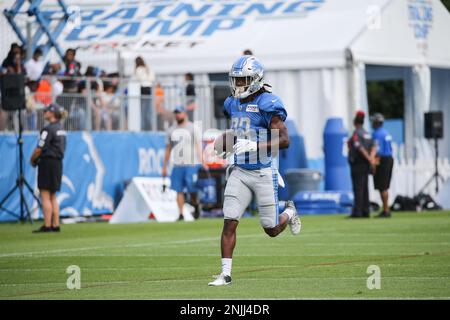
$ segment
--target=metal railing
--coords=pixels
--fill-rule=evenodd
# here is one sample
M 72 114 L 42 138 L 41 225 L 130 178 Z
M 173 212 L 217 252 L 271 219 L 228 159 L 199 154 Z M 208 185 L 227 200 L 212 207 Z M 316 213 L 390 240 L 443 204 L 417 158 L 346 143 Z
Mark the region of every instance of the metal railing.
M 204 129 L 221 127 L 221 119 L 216 119 L 214 115 L 214 91 L 219 87 L 227 90 L 227 83 L 212 83 L 195 86 L 196 96 L 186 96 L 184 86 L 180 84 L 170 84 L 158 83 L 150 89 L 142 88 L 136 79 L 130 78 L 115 78 L 46 76 L 41 79 L 41 84 L 37 91 L 31 92 L 30 88 L 26 88 L 26 109 L 22 110 L 22 123 L 24 131 L 39 131 L 45 126 L 44 111 L 45 106 L 52 102 L 60 104 L 68 113 L 68 117 L 63 120 L 64 128 L 69 131 L 79 131 L 83 130 L 94 131 L 106 130 L 137 131 L 166 131 L 174 122 L 173 109 L 180 104 L 188 108 L 188 114 L 191 121 L 201 121 Z M 18 117 L 15 116 L 17 111 L 6 111 L 0 108 L 0 131 L 13 131 L 18 129 Z

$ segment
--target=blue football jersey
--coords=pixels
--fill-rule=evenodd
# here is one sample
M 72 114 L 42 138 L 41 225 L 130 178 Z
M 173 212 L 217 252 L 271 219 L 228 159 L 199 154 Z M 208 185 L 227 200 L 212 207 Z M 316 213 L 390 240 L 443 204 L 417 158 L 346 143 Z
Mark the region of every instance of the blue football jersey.
M 373 131 L 372 137 L 378 148 L 377 154 L 378 156 L 387 157 L 392 156 L 392 136 L 382 127 L 380 127 Z
M 249 139 L 253 141 L 266 141 L 271 139 L 270 128 L 271 120 L 273 116 L 278 116 L 284 121 L 288 115 L 280 98 L 273 94 L 265 92 L 259 95 L 252 101 L 245 103 L 241 103 L 240 99 L 230 96 L 225 101 L 223 110 L 226 117 L 231 119 L 231 126 L 238 138 L 242 138 Z M 248 152 L 234 157 L 234 163 L 246 170 L 255 170 L 272 166 L 272 158 L 270 154 L 263 153 L 262 156 L 256 152 Z

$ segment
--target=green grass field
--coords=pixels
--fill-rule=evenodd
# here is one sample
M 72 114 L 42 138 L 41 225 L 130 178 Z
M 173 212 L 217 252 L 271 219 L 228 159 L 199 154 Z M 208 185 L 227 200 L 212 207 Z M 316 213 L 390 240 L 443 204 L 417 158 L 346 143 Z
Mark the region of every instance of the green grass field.
M 0 299 L 304 299 L 346 299 L 403 298 L 450 299 L 450 212 L 429 213 L 397 213 L 390 219 L 349 220 L 342 215 L 304 216 L 302 234 L 294 238 L 288 230 L 275 239 L 264 235 L 257 218 L 243 218 L 238 229 L 238 241 L 233 262 L 233 285 L 225 287 L 208 287 L 207 283 L 220 271 L 220 245 L 221 219 L 205 219 L 189 223 L 112 225 L 104 223 L 88 223 L 62 226 L 61 234 L 30 234 L 39 225 L 0 224 Z M 77 264 L 81 270 L 81 290 L 69 290 L 66 286 L 67 277 L 66 267 Z M 381 289 L 369 290 L 366 285 L 368 265 L 378 265 L 381 271 Z

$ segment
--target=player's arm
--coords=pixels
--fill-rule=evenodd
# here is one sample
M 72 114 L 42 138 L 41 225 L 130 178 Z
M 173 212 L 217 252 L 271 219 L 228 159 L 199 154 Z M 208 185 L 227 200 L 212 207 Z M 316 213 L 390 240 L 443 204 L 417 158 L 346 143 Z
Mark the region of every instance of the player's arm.
M 30 159 L 30 162 L 33 167 L 37 166 L 38 161 L 40 156 L 41 156 L 43 148 L 47 147 L 46 146 L 52 138 L 51 137 L 51 131 L 44 129 L 40 134 L 40 135 L 37 147 L 34 150 Z
M 358 149 L 358 151 L 362 154 L 364 158 L 366 158 L 368 162 L 372 162 L 372 160 L 371 156 L 367 150 L 362 146 L 361 145 Z
M 170 158 L 171 148 L 171 144 L 169 143 L 166 144 L 165 154 L 162 171 L 162 175 L 164 178 L 167 174 L 167 166 Z
M 41 155 L 42 153 L 42 149 L 40 147 L 36 147 L 31 156 L 30 161 L 31 164 L 34 168 L 37 164 L 37 161 Z
M 285 149 L 289 147 L 289 137 L 287 128 L 283 120 L 278 116 L 272 116 L 270 127 L 271 131 L 271 137 L 270 141 L 263 141 L 259 142 L 258 147 L 260 149 L 265 148 L 263 149 L 268 149 L 268 152 L 274 151 L 273 156 L 276 156 L 278 150 Z
M 374 139 L 370 151 L 370 155 L 371 159 L 375 160 L 376 158 L 377 153 L 379 148 L 378 149 L 378 145 L 377 140 Z
M 196 139 L 196 144 L 195 142 L 196 148 L 196 152 L 197 150 L 199 160 L 205 170 L 208 168 L 208 167 L 203 156 L 203 151 L 201 141 L 198 139 Z
M 352 142 L 355 149 L 370 163 L 372 163 L 371 153 L 372 151 L 371 150 L 367 151 L 361 142 L 362 138 L 356 133 L 355 132 L 352 138 Z
M 374 148 L 372 147 L 371 146 L 370 150 L 366 150 L 362 144 L 357 148 L 357 149 L 368 162 L 372 165 L 374 165 L 375 161 L 374 157 L 372 157 L 372 153 Z

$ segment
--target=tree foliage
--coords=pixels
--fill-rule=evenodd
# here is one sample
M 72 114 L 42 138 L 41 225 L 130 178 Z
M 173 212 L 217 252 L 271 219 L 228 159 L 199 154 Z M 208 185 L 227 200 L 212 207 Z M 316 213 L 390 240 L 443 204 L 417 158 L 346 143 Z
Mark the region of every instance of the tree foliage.
M 442 0 L 442 3 L 446 6 L 449 11 L 450 11 L 450 0 Z
M 391 81 L 368 81 L 367 83 L 368 101 L 370 114 L 381 113 L 388 119 L 400 119 L 404 117 L 404 89 L 402 80 L 393 80 Z

